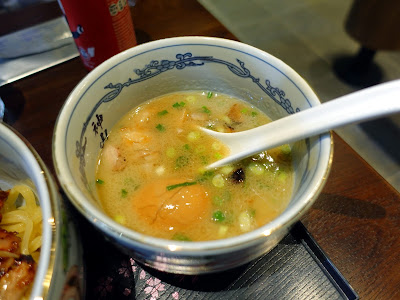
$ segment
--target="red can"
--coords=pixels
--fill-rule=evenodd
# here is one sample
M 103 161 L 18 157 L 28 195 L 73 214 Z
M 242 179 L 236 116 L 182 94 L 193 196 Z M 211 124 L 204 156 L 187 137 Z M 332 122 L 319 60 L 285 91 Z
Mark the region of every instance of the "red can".
M 88 70 L 92 70 L 101 63 L 112 56 L 118 53 L 134 46 L 137 44 L 129 6 L 126 0 L 58 0 L 60 6 L 67 21 L 77 47 L 84 65 Z

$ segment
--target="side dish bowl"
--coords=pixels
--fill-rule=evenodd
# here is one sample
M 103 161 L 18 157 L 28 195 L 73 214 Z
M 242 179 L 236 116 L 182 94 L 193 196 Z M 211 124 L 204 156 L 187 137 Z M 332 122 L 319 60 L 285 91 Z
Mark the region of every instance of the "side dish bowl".
M 179 37 L 150 42 L 130 49 L 111 58 L 89 73 L 70 94 L 57 119 L 53 139 L 53 158 L 57 176 L 67 196 L 79 211 L 110 240 L 143 264 L 167 272 L 186 274 L 198 274 L 220 271 L 235 267 L 250 261 L 269 251 L 285 236 L 290 228 L 313 203 L 319 194 L 328 176 L 332 158 L 332 141 L 329 133 L 301 141 L 291 145 L 295 172 L 294 193 L 286 210 L 271 222 L 257 229 L 239 236 L 220 240 L 199 242 L 186 242 L 166 240 L 150 237 L 126 228 L 113 220 L 103 212 L 96 193 L 95 173 L 98 156 L 110 129 L 128 111 L 143 102 L 168 93 L 195 90 L 210 91 L 228 94 L 246 101 L 260 109 L 274 120 L 320 104 L 318 97 L 304 80 L 292 69 L 280 60 L 263 51 L 242 43 L 224 39 L 204 37 Z
M 42 215 L 42 242 L 39 259 L 31 293 L 29 299 L 62 299 L 67 295 L 83 296 L 83 277 L 81 273 L 82 260 L 81 251 L 78 244 L 75 229 L 64 214 L 65 212 L 57 187 L 49 171 L 40 157 L 26 139 L 13 129 L 0 121 L 0 190 L 7 190 L 18 184 L 24 184 L 32 188 L 39 201 Z M 77 282 L 76 286 L 71 286 L 69 282 Z

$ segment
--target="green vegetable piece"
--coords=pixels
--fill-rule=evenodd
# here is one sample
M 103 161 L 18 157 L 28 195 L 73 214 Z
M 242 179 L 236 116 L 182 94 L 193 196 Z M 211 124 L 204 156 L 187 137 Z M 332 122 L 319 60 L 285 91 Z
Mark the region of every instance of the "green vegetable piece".
M 197 184 L 197 182 L 195 181 L 191 182 L 185 182 L 173 185 L 168 186 L 165 188 L 169 191 L 179 187 L 189 186 Z
M 101 185 L 104 184 L 104 181 L 100 179 L 98 179 L 97 178 L 96 183 Z
M 176 168 L 180 168 L 186 166 L 189 162 L 189 158 L 185 156 L 179 156 L 176 160 L 175 164 Z
M 159 114 L 157 115 L 161 116 L 165 115 L 169 112 L 166 110 L 164 110 L 157 113 Z
M 218 206 L 222 206 L 225 201 L 224 201 L 223 197 L 219 196 L 215 196 L 214 198 L 213 196 L 213 205 Z
M 172 240 L 181 241 L 191 241 L 191 239 L 184 234 L 182 233 L 175 233 L 172 238 Z
M 210 99 L 213 95 L 214 94 L 210 91 L 209 93 L 208 91 L 207 98 Z
M 203 173 L 203 177 L 208 177 L 208 178 L 214 175 L 215 172 L 211 170 L 208 170 Z
M 251 114 L 252 117 L 255 117 L 259 114 L 255 111 L 252 111 Z
M 203 112 L 209 114 L 212 112 L 205 106 L 202 106 Z
M 126 197 L 128 193 L 127 190 L 123 189 L 121 189 L 121 197 L 124 198 Z
M 287 174 L 285 171 L 280 171 L 278 174 L 277 178 L 280 182 L 284 182 L 287 178 L 288 175 Z
M 190 148 L 189 144 L 186 144 L 182 147 L 186 150 L 190 150 Z
M 175 148 L 171 147 L 168 147 L 166 151 L 166 153 L 167 157 L 171 158 L 175 157 L 176 153 L 176 152 Z
M 257 175 L 262 175 L 264 173 L 265 169 L 265 168 L 262 164 L 254 162 L 251 162 L 248 166 L 249 170 L 254 174 Z
M 222 211 L 218 210 L 219 211 L 215 211 L 212 216 L 212 220 L 218 222 L 223 222 L 225 219 L 226 218 L 224 213 Z
M 222 188 L 225 184 L 225 180 L 221 174 L 219 174 L 215 175 L 212 179 L 212 183 L 215 187 Z
M 282 152 L 284 155 L 288 155 L 291 154 L 291 149 L 289 145 L 287 144 L 280 146 L 280 148 Z
M 254 218 L 256 213 L 256 210 L 252 208 L 253 209 L 248 209 L 248 213 L 251 218 Z
M 231 194 L 227 191 L 226 191 L 221 195 L 217 195 L 213 197 L 212 202 L 214 206 L 219 206 L 219 207 L 225 204 L 231 200 Z
M 183 107 L 185 106 L 185 102 L 181 101 L 182 102 L 177 102 L 172 105 L 174 108 L 178 108 Z
M 220 153 L 218 152 L 214 154 L 214 157 L 219 160 L 220 159 L 224 156 Z
M 162 124 L 158 124 L 156 127 L 156 129 L 160 131 L 160 132 L 164 132 L 165 130 L 165 128 Z

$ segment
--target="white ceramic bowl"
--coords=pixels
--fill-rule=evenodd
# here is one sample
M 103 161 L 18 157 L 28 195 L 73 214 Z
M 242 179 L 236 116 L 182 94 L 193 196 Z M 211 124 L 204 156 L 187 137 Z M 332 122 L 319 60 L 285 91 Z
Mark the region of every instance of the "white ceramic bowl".
M 149 237 L 121 226 L 105 214 L 99 204 L 95 186 L 95 169 L 100 148 L 107 133 L 124 114 L 142 102 L 167 93 L 186 90 L 197 90 L 222 92 L 247 101 L 265 112 L 274 120 L 321 103 L 307 83 L 293 70 L 279 59 L 249 45 L 229 40 L 204 37 L 179 37 L 150 42 L 130 49 L 111 58 L 89 73 L 70 94 L 59 115 L 53 136 L 53 158 L 57 175 L 64 190 L 71 201 L 82 214 L 111 240 L 144 264 L 163 271 L 187 274 L 195 274 L 219 271 L 243 264 L 267 252 L 279 242 L 288 231 L 290 227 L 312 204 L 321 190 L 329 172 L 332 155 L 332 141 L 329 133 L 293 144 L 294 165 L 296 172 L 293 196 L 287 209 L 273 221 L 251 232 L 232 238 L 214 241 L 198 242 L 179 242 Z
M 68 219 L 65 213 L 57 187 L 51 175 L 42 160 L 29 143 L 17 132 L 0 120 L 0 189 L 7 190 L 22 182 L 27 183 L 33 188 L 39 200 L 43 219 L 42 224 L 42 242 L 41 251 L 30 299 L 61 299 L 67 293 L 83 296 L 84 290 L 82 263 L 82 251 L 79 247 L 74 226 Z M 79 286 L 68 286 L 71 276 L 75 276 Z

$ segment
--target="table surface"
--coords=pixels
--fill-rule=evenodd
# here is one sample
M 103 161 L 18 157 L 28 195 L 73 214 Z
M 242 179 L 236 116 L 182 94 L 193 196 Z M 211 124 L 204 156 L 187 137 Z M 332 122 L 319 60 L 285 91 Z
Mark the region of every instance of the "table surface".
M 326 185 L 312 208 L 303 216 L 302 221 L 317 242 L 359 295 L 361 299 L 400 299 L 400 195 L 344 142 L 334 133 L 335 147 L 332 169 Z M 74 87 L 87 73 L 78 57 L 64 63 L 0 88 L 0 95 L 9 110 L 15 114 L 8 119 L 12 126 L 28 139 L 54 174 L 51 149 L 51 144 L 53 129 L 58 113 L 68 95 Z M 212 36 L 237 40 L 228 30 L 195 0 L 171 0 L 167 1 L 147 0 L 138 2 L 131 10 L 139 43 L 167 37 L 190 35 Z M 21 12 L 0 18 L 0 35 L 47 19 L 49 14 L 57 15 L 61 14 L 54 3 L 47 3 L 45 9 L 29 9 L 22 18 Z

